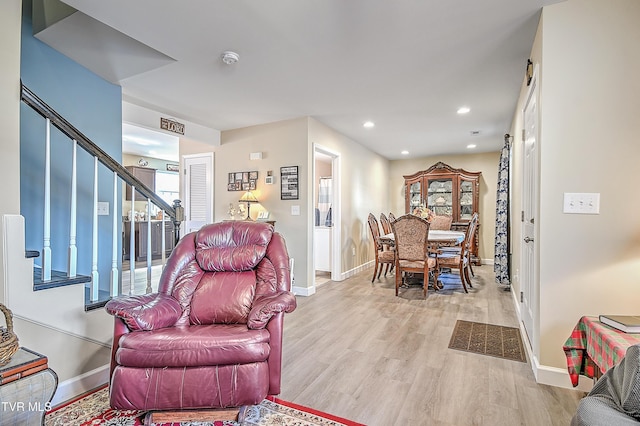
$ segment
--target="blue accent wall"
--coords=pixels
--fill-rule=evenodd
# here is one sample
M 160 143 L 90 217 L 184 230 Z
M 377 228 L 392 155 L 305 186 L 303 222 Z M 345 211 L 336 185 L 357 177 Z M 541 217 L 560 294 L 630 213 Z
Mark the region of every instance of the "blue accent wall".
M 110 83 L 33 37 L 29 6 L 24 8 L 22 24 L 21 67 L 21 78 L 23 83 L 74 126 L 117 161 L 122 163 L 122 98 L 121 87 Z M 21 132 L 21 152 L 20 156 L 21 176 L 20 189 L 21 213 L 25 218 L 26 228 L 26 249 L 42 251 L 43 245 L 44 165 L 46 120 L 22 103 L 20 120 Z M 69 240 L 71 163 L 72 141 L 51 125 L 51 229 L 52 265 L 55 270 L 67 271 Z M 92 263 L 92 244 L 93 158 L 78 147 L 78 215 L 77 224 L 78 274 L 90 275 Z M 100 275 L 100 290 L 108 290 L 112 256 L 112 216 L 99 216 L 98 270 Z M 99 176 L 98 201 L 109 201 L 110 215 L 113 210 L 113 173 L 99 163 Z M 118 183 L 118 204 L 122 203 L 121 186 Z M 117 235 L 121 235 L 121 220 L 118 220 Z M 116 214 L 121 218 L 121 205 Z M 121 265 L 121 255 L 117 263 Z

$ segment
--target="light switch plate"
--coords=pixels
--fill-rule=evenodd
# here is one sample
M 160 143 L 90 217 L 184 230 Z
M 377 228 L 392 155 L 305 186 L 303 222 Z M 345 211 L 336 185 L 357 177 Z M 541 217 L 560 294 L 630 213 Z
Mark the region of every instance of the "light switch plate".
M 300 215 L 300 206 L 298 205 L 292 205 L 291 208 L 291 215 Z
M 100 215 L 109 215 L 109 202 L 98 202 L 97 205 L 97 214 Z
M 576 214 L 599 214 L 600 193 L 564 193 L 563 209 L 563 213 Z

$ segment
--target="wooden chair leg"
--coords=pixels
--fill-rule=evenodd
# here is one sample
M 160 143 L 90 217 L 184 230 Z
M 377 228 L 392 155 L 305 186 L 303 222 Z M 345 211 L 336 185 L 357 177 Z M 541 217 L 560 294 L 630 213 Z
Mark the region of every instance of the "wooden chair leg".
M 472 276 L 475 277 L 475 275 L 473 271 L 472 264 L 472 263 L 469 259 L 468 266 L 468 267 L 470 271 Z
M 385 270 L 384 274 L 385 278 L 389 270 L 390 265 L 388 262 L 385 266 Z
M 371 282 L 373 283 L 376 277 L 376 275 L 378 271 L 378 260 L 376 256 L 374 269 L 373 276 Z
M 464 269 L 465 276 L 467 283 L 469 286 L 469 287 L 473 288 L 472 281 L 471 283 L 471 278 L 469 273 L 470 267 L 468 267 Z
M 463 286 L 465 293 L 468 293 L 468 290 L 466 285 L 466 281 L 464 273 L 465 268 L 464 267 L 462 263 L 461 262 L 459 269 L 459 273 L 461 282 Z
M 396 267 L 395 286 L 395 296 L 398 296 L 400 281 L 402 278 L 402 274 Z

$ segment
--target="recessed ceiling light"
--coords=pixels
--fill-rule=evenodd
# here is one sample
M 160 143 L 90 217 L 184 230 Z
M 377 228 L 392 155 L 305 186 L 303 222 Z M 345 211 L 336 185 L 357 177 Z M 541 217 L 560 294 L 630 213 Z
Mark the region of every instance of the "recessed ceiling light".
M 364 121 L 363 127 L 368 128 L 373 128 L 375 125 L 375 123 L 371 121 L 366 121 L 365 123 Z
M 409 151 L 405 150 L 401 151 L 401 154 L 404 155 L 408 155 L 409 153 Z
M 476 145 L 474 144 L 470 144 L 465 148 L 469 149 L 473 149 L 476 148 Z
M 465 106 L 461 107 L 457 110 L 458 115 L 459 114 L 466 114 L 470 112 L 470 108 Z

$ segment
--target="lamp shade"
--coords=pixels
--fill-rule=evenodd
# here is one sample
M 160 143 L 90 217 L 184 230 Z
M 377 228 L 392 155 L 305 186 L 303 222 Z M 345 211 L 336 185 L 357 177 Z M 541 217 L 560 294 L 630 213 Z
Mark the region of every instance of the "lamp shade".
M 251 191 L 246 191 L 243 195 L 239 201 L 241 202 L 254 203 L 258 202 L 257 198 L 254 195 Z

